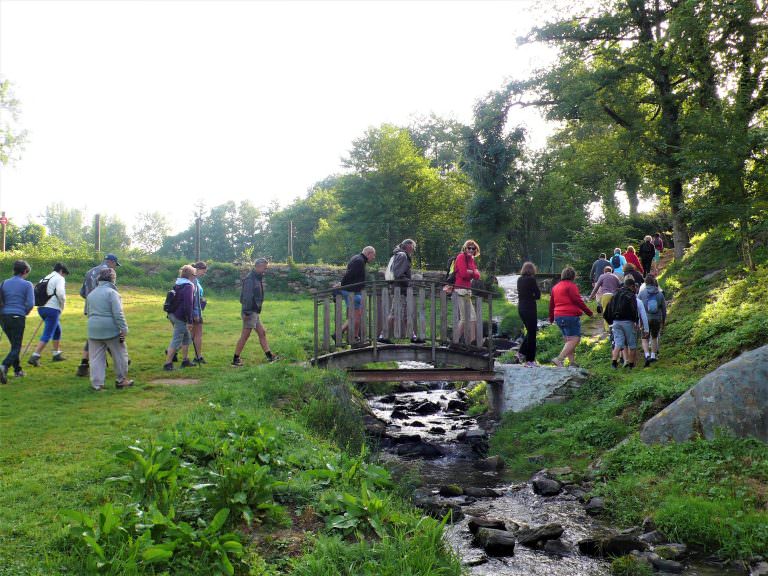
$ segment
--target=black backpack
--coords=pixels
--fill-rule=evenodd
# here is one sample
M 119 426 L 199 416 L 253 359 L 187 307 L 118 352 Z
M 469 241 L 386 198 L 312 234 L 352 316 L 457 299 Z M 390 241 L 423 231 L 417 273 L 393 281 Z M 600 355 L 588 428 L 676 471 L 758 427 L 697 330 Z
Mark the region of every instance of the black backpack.
M 175 311 L 176 306 L 174 305 L 176 295 L 175 284 L 174 287 L 167 291 L 165 299 L 163 305 L 163 311 L 166 313 L 171 313 Z
M 621 256 L 618 254 L 614 254 L 611 259 L 610 262 L 614 270 L 618 269 L 621 265 Z
M 48 294 L 48 285 L 51 278 L 49 277 L 45 277 L 38 282 L 34 287 L 34 304 L 38 307 L 44 307 L 50 299 L 56 295 L 56 291 L 51 295 Z
M 604 312 L 604 319 L 610 324 L 617 320 L 622 320 L 636 322 L 639 318 L 638 314 L 636 296 L 634 292 L 626 288 L 622 288 L 614 294 Z

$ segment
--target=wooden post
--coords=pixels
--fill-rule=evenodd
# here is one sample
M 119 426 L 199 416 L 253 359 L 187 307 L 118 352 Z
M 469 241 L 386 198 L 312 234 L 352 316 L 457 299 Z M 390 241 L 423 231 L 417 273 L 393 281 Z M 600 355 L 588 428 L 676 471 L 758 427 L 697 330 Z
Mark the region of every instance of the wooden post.
M 385 339 L 389 339 L 391 335 L 390 332 L 390 327 L 389 316 L 390 312 L 389 287 L 386 283 L 382 288 L 382 303 L 381 301 L 382 317 L 383 323 L 381 332 Z
M 400 288 L 399 286 L 395 286 L 393 294 L 393 298 L 394 332 L 393 336 L 396 340 L 402 337 L 402 320 L 401 297 Z
M 425 292 L 425 288 L 422 286 L 418 288 L 417 315 L 417 335 L 419 339 L 426 340 L 426 312 L 425 307 L 426 301 Z
M 449 341 L 448 334 L 448 322 L 447 318 L 448 308 L 448 302 L 447 293 L 441 289 L 440 292 L 440 342 L 444 343 Z
M 411 338 L 415 333 L 414 319 L 415 313 L 415 301 L 413 288 L 409 286 L 406 290 L 406 331 L 405 338 Z
M 488 306 L 489 312 L 488 316 L 489 320 L 488 351 L 488 356 L 489 364 L 488 366 L 489 370 L 493 370 L 494 366 L 494 349 L 493 330 L 492 326 L 493 318 L 493 295 L 489 293 L 488 300 Z
M 484 327 L 483 320 L 483 298 L 477 295 L 475 304 L 476 322 L 476 344 L 478 348 L 482 347 Z
M 431 286 L 430 295 L 430 324 L 431 346 L 431 357 L 433 364 L 436 360 L 436 345 L 437 341 L 436 334 L 436 293 L 436 286 L 433 282 Z
M 346 301 L 347 307 L 347 341 L 350 346 L 355 343 L 356 323 L 354 314 L 355 310 L 355 292 L 348 292 L 348 296 L 342 298 Z
M 379 290 L 375 280 L 372 287 L 371 313 L 373 316 L 373 332 L 371 337 L 374 354 L 374 360 L 378 360 L 378 337 L 381 332 L 381 303 Z
M 95 250 L 97 253 L 101 253 L 101 221 L 100 214 L 96 214 L 94 218 L 94 234 Z
M 6 252 L 6 240 L 7 224 L 8 222 L 5 210 L 0 217 L 0 224 L 2 227 L 2 252 Z
M 313 364 L 316 365 L 319 354 L 319 323 L 318 314 L 319 310 L 318 301 L 318 296 L 315 294 L 313 298 L 314 320 L 314 337 L 313 341 L 314 345 L 314 351 Z
M 360 328 L 360 332 L 361 344 L 363 344 L 367 341 L 368 327 L 366 312 L 368 308 L 366 305 L 367 303 L 367 291 L 363 288 L 361 292 L 361 307 Z
M 330 297 L 326 294 L 323 299 L 323 349 L 326 353 L 330 351 L 330 339 L 331 341 L 330 332 Z
M 458 328 L 459 326 L 459 308 L 462 304 L 462 300 L 454 291 L 451 299 L 453 307 L 453 321 L 452 340 L 454 343 L 458 343 L 460 337 Z
M 342 344 L 342 323 L 343 318 L 342 314 L 343 306 L 343 299 L 340 293 L 335 298 L 336 305 L 335 314 L 335 324 L 334 331 L 336 338 L 336 345 L 339 346 Z

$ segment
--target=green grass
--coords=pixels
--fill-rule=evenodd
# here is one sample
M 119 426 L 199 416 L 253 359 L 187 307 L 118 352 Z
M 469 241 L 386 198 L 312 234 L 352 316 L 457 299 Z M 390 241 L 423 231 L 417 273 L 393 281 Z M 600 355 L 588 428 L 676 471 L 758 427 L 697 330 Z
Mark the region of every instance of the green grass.
M 652 368 L 614 371 L 610 368 L 608 343 L 585 337 L 576 352 L 579 363 L 590 371 L 590 380 L 563 404 L 540 406 L 519 414 L 507 414 L 491 442 L 491 449 L 505 457 L 511 469 L 524 476 L 546 466 L 570 465 L 585 474 L 587 465 L 600 459 L 594 492 L 607 496 L 609 519 L 623 526 L 638 525 L 645 516 L 652 515 L 666 533 L 706 552 L 729 558 L 747 558 L 768 549 L 768 446 L 755 440 L 724 437 L 711 441 L 645 446 L 636 435 L 643 423 L 682 394 L 712 368 L 768 341 L 768 300 L 760 295 L 767 262 L 764 252 L 755 273 L 740 268 L 736 243 L 724 231 L 697 238 L 685 261 L 671 265 L 661 278 L 666 294 L 672 297 L 667 327 L 662 339 L 661 358 Z M 563 340 L 554 326 L 539 332 L 537 357 L 550 358 L 560 350 Z
M 181 442 L 188 433 L 203 439 L 236 430 L 243 418 L 262 423 L 275 433 L 277 446 L 270 474 L 288 487 L 275 495 L 285 512 L 265 519 L 264 526 L 240 535 L 247 552 L 235 565 L 236 574 L 325 573 L 323 566 L 336 566 L 338 546 L 349 563 L 347 570 L 339 569 L 338 574 L 357 574 L 353 568 L 377 556 L 387 573 L 460 574 L 460 566 L 441 543 L 439 522 L 425 520 L 386 488 L 375 488 L 383 504 L 375 520 L 392 531 L 384 546 L 363 529 L 358 536 L 349 533 L 332 548 L 326 546 L 338 531 L 323 526 L 339 494 L 362 489 L 347 471 L 360 469 L 359 456 L 364 445 L 359 395 L 339 373 L 299 367 L 308 357 L 312 339 L 312 305 L 310 300 L 269 295 L 262 315 L 274 351 L 287 359 L 275 365 L 267 365 L 254 335 L 242 354 L 247 366 L 239 370 L 228 365 L 240 329 L 239 304 L 233 297 L 209 297 L 204 349 L 209 365 L 170 373 L 162 373 L 163 353 L 172 332 L 162 312 L 162 294 L 136 289 L 124 291 L 123 298 L 130 331 L 127 341 L 132 361 L 130 376 L 138 381 L 133 389 L 92 393 L 86 380 L 73 376 L 85 334 L 85 321 L 75 297 L 63 316 L 65 363 L 53 364 L 45 354 L 43 367 L 27 369 L 28 377 L 0 388 L 0 576 L 86 574 L 86 551 L 67 536 L 59 512 L 67 508 L 91 514 L 107 501 L 121 507 L 132 501 L 120 486 L 105 479 L 126 474 L 126 464 L 115 455 L 137 441 Z M 216 571 L 209 562 L 188 563 L 180 553 L 170 573 L 211 574 Z M 305 474 L 312 468 L 325 469 L 331 462 L 339 472 L 338 478 L 322 482 Z M 185 386 L 150 383 L 157 378 L 195 378 L 199 383 Z M 145 565 L 138 573 L 162 573 L 161 565 Z M 103 573 L 134 573 L 114 566 Z M 38 320 L 30 318 L 27 340 Z M 6 340 L 0 341 L 0 355 L 7 352 Z

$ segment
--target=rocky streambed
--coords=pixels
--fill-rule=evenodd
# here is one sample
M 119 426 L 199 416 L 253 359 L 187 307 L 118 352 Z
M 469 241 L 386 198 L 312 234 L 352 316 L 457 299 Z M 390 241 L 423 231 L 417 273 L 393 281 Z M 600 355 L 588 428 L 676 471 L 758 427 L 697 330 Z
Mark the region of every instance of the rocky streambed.
M 368 399 L 372 414 L 368 423 L 369 432 L 379 437 L 383 459 L 396 471 L 418 477 L 420 486 L 413 494 L 414 503 L 436 518 L 451 514 L 451 520 L 446 530 L 447 541 L 461 557 L 470 574 L 488 576 L 597 576 L 610 574 L 609 558 L 632 554 L 661 574 L 685 574 L 689 576 L 737 576 L 746 572 L 730 566 L 693 561 L 684 545 L 668 541 L 648 519 L 644 525 L 621 531 L 604 524 L 600 519 L 604 504 L 602 499 L 589 496 L 594 484 L 575 476 L 570 468 L 544 469 L 529 479 L 517 478 L 513 470 L 506 470 L 500 457 L 488 456 L 488 439 L 495 423 L 485 418 L 476 419 L 467 414 L 467 392 L 446 383 L 412 383 L 401 384 L 395 392 Z M 422 367 L 409 364 L 403 368 Z

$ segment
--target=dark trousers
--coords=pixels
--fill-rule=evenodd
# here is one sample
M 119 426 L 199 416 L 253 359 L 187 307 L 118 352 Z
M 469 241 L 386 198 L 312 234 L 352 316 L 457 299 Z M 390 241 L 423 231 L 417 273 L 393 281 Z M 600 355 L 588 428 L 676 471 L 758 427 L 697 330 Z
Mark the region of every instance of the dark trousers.
M 26 320 L 26 316 L 14 315 L 0 315 L 0 325 L 5 333 L 10 343 L 10 351 L 6 357 L 2 362 L 3 366 L 9 367 L 13 366 L 16 372 L 21 371 L 20 357 Z
M 537 316 L 537 312 L 535 307 L 519 307 L 518 312 L 524 324 L 526 332 L 525 337 L 519 351 L 523 355 L 525 356 L 526 360 L 531 362 L 535 361 L 536 353 Z
M 646 259 L 644 259 L 640 262 L 644 270 L 644 276 L 651 272 L 652 262 L 653 262 L 653 258 Z

